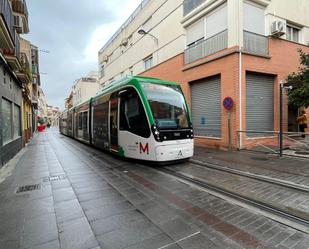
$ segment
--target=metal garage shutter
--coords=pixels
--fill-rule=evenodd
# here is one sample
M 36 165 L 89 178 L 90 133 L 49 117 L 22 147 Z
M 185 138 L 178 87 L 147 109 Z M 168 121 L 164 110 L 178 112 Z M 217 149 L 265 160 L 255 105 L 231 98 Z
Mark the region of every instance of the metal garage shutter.
M 246 76 L 246 130 L 265 131 L 272 131 L 274 128 L 274 77 L 272 76 L 259 74 L 247 73 Z M 263 134 L 246 134 L 249 136 L 263 136 Z
M 192 106 L 192 116 L 194 132 L 196 136 L 221 137 L 221 87 L 220 76 L 216 76 L 211 78 L 200 81 L 191 85 Z

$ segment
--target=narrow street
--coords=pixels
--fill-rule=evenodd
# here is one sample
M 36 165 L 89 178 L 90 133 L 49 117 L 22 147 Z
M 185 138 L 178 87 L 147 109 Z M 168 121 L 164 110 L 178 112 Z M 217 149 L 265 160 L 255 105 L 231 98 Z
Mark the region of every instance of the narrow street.
M 10 249 L 15 248 L 82 248 L 108 248 L 112 249 L 123 248 L 155 248 L 159 249 L 190 248 L 194 249 L 203 248 L 308 248 L 309 244 L 308 232 L 300 226 L 295 226 L 296 221 L 287 222 L 280 220 L 277 216 L 265 213 L 233 199 L 218 195 L 211 190 L 170 174 L 165 170 L 170 170 L 235 192 L 247 196 L 251 193 L 252 200 L 258 198 L 266 203 L 308 220 L 308 192 L 297 189 L 264 182 L 227 172 L 209 168 L 189 162 L 175 165 L 163 166 L 145 165 L 140 162 L 125 161 L 59 134 L 57 128 L 51 128 L 45 132 L 37 134 L 26 148 L 5 169 L 9 175 L 0 185 L 0 214 L 1 218 L 0 235 L 0 248 Z M 295 181 L 295 185 L 306 185 L 299 182 L 299 177 L 308 178 L 299 174 Z

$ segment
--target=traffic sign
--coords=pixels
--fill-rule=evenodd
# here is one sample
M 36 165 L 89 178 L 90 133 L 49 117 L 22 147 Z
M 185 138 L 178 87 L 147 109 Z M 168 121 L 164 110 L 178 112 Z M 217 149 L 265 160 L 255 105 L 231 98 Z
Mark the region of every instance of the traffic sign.
M 225 109 L 230 110 L 233 108 L 234 101 L 233 100 L 231 97 L 226 97 L 223 101 L 223 105 Z

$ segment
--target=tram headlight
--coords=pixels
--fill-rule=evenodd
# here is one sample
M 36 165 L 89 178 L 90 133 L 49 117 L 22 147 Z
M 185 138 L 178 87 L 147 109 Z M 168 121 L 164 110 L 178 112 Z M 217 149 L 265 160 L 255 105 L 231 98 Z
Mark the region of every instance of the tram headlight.
M 160 132 L 159 131 L 155 125 L 152 126 L 152 131 L 156 140 L 156 141 L 161 142 L 160 136 Z
M 190 137 L 193 138 L 194 138 L 193 128 L 192 130 L 191 128 L 190 133 Z

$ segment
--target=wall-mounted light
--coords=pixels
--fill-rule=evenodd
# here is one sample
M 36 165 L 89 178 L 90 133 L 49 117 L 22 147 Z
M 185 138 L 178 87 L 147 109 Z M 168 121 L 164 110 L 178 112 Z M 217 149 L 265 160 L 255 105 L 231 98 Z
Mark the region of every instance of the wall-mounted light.
M 138 32 L 138 34 L 142 35 L 146 35 L 146 34 L 152 37 L 152 38 L 156 43 L 158 46 L 158 38 L 151 34 L 147 32 L 143 29 L 139 29 Z

